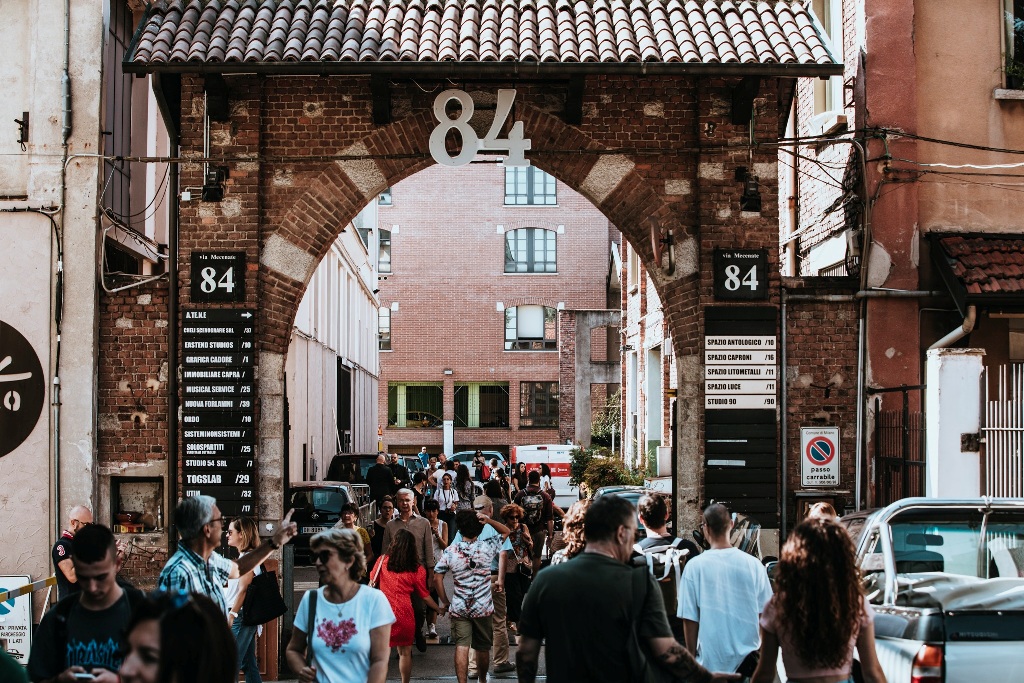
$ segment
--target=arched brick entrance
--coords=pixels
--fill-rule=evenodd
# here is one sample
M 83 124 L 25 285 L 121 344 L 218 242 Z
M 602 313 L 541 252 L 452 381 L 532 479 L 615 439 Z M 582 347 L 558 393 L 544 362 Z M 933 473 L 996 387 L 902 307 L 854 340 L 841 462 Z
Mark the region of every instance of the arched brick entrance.
M 244 251 L 247 268 L 245 305 L 257 309 L 260 516 L 273 517 L 281 512 L 284 360 L 291 325 L 307 281 L 339 230 L 378 192 L 433 163 L 427 152 L 434 96 L 442 90 L 456 87 L 471 92 L 480 112 L 473 125 L 486 126 L 491 118 L 481 111 L 500 88 L 517 88 L 514 114 L 533 143 L 528 159 L 589 198 L 621 231 L 650 269 L 671 331 L 680 377 L 677 414 L 678 507 L 684 523 L 692 526 L 702 494 L 704 408 L 702 343 L 705 310 L 712 302 L 712 257 L 716 248 L 766 249 L 770 275 L 766 308 L 778 304 L 777 171 L 775 147 L 756 144 L 778 140 L 792 93 L 792 77 L 839 73 L 802 5 L 756 12 L 743 3 L 708 3 L 686 14 L 674 3 L 636 3 L 630 14 L 613 17 L 607 3 L 504 3 L 520 29 L 510 33 L 496 2 L 469 0 L 450 12 L 438 3 L 392 5 L 387 18 L 375 15 L 377 4 L 317 2 L 265 4 L 256 15 L 232 2 L 218 7 L 174 2 L 150 9 L 127 57 L 134 70 L 182 74 L 170 102 L 180 96 L 181 156 L 225 165 L 228 175 L 222 202 L 182 204 L 178 302 L 189 309 L 191 251 Z M 761 211 L 741 211 L 742 167 L 760 183 Z M 204 166 L 200 162 L 182 164 L 181 187 L 202 186 Z M 671 230 L 675 269 L 670 275 L 654 256 Z M 205 117 L 206 90 L 225 104 L 220 121 Z M 614 22 L 613 48 L 599 39 Z

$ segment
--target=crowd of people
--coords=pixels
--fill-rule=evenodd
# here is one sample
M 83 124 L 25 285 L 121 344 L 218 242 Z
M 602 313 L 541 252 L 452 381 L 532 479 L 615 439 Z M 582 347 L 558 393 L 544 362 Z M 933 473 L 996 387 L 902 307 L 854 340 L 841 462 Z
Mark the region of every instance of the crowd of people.
M 502 468 L 475 461 L 474 470 L 437 459 L 437 465 L 408 485 L 382 494 L 371 530 L 359 526 L 356 506 L 344 508 L 338 526 L 314 535 L 309 543 L 320 586 L 301 597 L 284 657 L 301 682 L 385 683 L 392 647 L 397 651 L 402 683 L 412 680 L 413 647 L 424 650 L 428 639 L 437 638 L 437 617 L 448 614 L 454 647 L 452 664 L 458 683 L 486 682 L 488 673 L 517 673 L 521 683 L 536 680 L 543 644 L 547 679 L 552 682 L 649 680 L 654 668 L 670 679 L 701 682 L 749 679 L 755 683 L 773 682 L 780 652 L 791 681 L 850 682 L 854 647 L 866 682 L 885 682 L 874 649 L 873 612 L 862 591 L 852 541 L 831 510 L 820 507 L 792 530 L 780 554 L 773 591 L 761 562 L 730 544 L 733 517 L 723 505 L 711 504 L 700 518 L 705 550 L 668 532 L 669 498 L 648 492 L 635 507 L 614 494 L 577 502 L 564 511 L 556 505 L 540 470 L 503 476 Z M 241 516 L 226 523 L 213 497 L 199 496 L 180 500 L 174 517 L 181 540 L 161 572 L 156 593 L 146 595 L 118 579 L 120 556 L 114 534 L 79 506 L 70 512 L 68 529 L 53 550 L 56 572 L 67 580 L 60 601 L 42 617 L 26 670 L 31 681 L 125 683 L 230 683 L 243 671 L 246 681 L 261 681 L 254 650 L 260 626 L 246 616 L 246 595 L 264 560 L 298 533 L 288 513 L 271 537 L 261 541 L 255 521 Z M 685 571 L 655 576 L 642 558 L 659 551 L 685 559 Z M 239 554 L 233 561 L 216 551 L 226 530 L 227 544 Z M 551 533 L 554 516 L 563 517 L 562 534 Z M 646 534 L 637 542 L 638 514 Z M 550 567 L 540 565 L 546 543 Z M 472 481 L 485 484 L 480 495 Z

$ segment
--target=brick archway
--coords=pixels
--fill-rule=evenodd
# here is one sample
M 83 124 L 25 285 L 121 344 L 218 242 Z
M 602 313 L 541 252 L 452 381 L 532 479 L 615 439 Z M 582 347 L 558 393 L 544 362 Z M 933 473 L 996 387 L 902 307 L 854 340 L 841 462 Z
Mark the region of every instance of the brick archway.
M 260 319 L 260 479 L 263 502 L 273 505 L 276 498 L 270 494 L 283 483 L 275 473 L 283 471 L 283 443 L 287 430 L 284 420 L 284 368 L 291 328 L 306 287 L 318 265 L 342 229 L 384 189 L 436 163 L 425 152 L 431 132 L 438 123 L 424 105 L 420 113 L 408 115 L 387 126 L 377 128 L 342 149 L 337 160 L 310 178 L 303 193 L 292 200 L 282 218 L 273 225 L 264 225 L 259 245 Z M 698 303 L 696 238 L 690 235 L 696 220 L 692 201 L 669 202 L 654 187 L 666 169 L 656 164 L 642 168 L 635 158 L 612 150 L 598 139 L 524 99 L 515 112 L 536 148 L 562 151 L 537 154 L 531 162 L 589 199 L 621 231 L 651 271 L 665 308 L 666 320 L 675 340 L 685 341 L 684 329 L 693 325 Z M 676 236 L 677 269 L 671 278 L 655 265 L 651 234 L 666 234 L 671 229 Z M 486 93 L 474 92 L 475 97 L 486 97 Z M 673 188 L 662 180 L 661 187 Z
M 261 293 L 265 304 L 261 349 L 284 354 L 296 310 L 311 276 L 341 230 L 384 189 L 436 163 L 422 154 L 437 123 L 429 114 L 411 115 L 377 130 L 341 151 L 341 156 L 353 157 L 330 164 L 292 205 L 279 223 L 267 229 L 261 237 L 260 262 Z M 517 112 L 535 145 L 570 150 L 561 153 L 540 155 L 531 162 L 592 201 L 622 233 L 639 254 L 645 266 L 653 266 L 654 258 L 651 236 L 672 230 L 683 245 L 676 250 L 685 252 L 693 246 L 685 241 L 694 221 L 691 205 L 672 207 L 653 187 L 652 179 L 644 176 L 630 157 L 614 153 L 591 136 L 528 104 Z M 655 277 L 655 285 L 664 301 L 668 289 L 678 278 Z M 696 275 L 695 263 L 679 277 Z

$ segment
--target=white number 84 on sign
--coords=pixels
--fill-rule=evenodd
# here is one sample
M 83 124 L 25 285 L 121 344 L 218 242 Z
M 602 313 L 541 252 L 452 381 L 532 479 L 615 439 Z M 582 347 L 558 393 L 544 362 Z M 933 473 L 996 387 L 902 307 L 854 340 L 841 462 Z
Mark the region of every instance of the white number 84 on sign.
M 508 151 L 502 165 L 521 167 L 530 166 L 530 162 L 524 156 L 525 151 L 531 149 L 531 140 L 524 137 L 524 130 L 522 121 L 514 122 L 506 139 L 498 137 L 511 112 L 516 93 L 515 89 L 498 89 L 495 116 L 487 135 L 481 140 L 469 123 L 475 111 L 473 100 L 464 90 L 450 89 L 440 93 L 434 101 L 433 112 L 439 123 L 432 132 L 429 139 L 429 148 L 433 159 L 442 165 L 453 167 L 469 164 L 479 151 Z M 461 152 L 453 157 L 448 154 L 445 145 L 446 135 L 453 130 L 459 134 L 462 144 Z M 458 117 L 451 119 L 447 113 L 447 105 L 454 100 L 462 107 Z

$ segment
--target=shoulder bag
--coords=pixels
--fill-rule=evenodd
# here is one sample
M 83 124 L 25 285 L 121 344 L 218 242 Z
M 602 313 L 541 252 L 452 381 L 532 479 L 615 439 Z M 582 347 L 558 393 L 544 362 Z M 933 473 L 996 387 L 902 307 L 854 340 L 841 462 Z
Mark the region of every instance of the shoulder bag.
M 261 564 L 261 573 L 254 576 L 247 589 L 243 604 L 243 624 L 250 626 L 261 625 L 274 620 L 283 615 L 287 612 L 287 607 L 281 595 L 277 580 L 276 572 L 266 570 L 265 566 Z
M 318 593 L 318 589 L 314 588 L 309 590 L 308 612 L 306 636 L 306 666 L 312 666 L 314 657 L 312 642 L 313 632 L 315 625 L 316 608 Z
M 632 590 L 631 594 L 633 599 L 630 632 L 630 636 L 627 642 L 627 647 L 630 669 L 634 674 L 633 680 L 639 683 L 668 683 L 675 680 L 670 673 L 650 660 L 646 645 L 642 640 L 639 630 L 640 623 L 649 588 L 646 568 L 634 568 L 632 572 Z
M 379 588 L 379 577 L 384 565 L 388 560 L 388 555 L 382 555 L 378 562 L 376 570 L 371 577 L 368 585 L 373 588 Z

